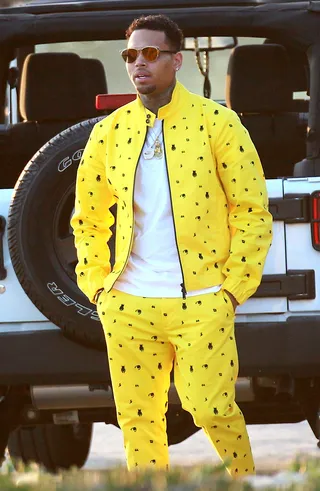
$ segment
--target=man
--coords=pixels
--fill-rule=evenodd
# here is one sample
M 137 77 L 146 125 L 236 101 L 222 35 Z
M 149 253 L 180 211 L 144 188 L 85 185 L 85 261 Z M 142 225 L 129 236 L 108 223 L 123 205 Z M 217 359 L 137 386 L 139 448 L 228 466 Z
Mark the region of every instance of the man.
M 105 334 L 118 419 L 123 435 L 129 469 L 149 467 L 168 468 L 168 449 L 165 418 L 172 365 L 174 365 L 175 382 L 183 407 L 192 413 L 196 425 L 203 428 L 233 477 L 254 473 L 254 465 L 243 416 L 235 402 L 235 384 L 238 372 L 238 360 L 234 332 L 234 312 L 237 305 L 246 301 L 260 283 L 265 258 L 270 245 L 272 220 L 267 208 L 266 186 L 259 158 L 247 132 L 234 112 L 212 101 L 191 93 L 175 80 L 182 63 L 182 34 L 177 25 L 165 16 L 149 16 L 136 19 L 127 30 L 128 45 L 122 54 L 129 76 L 137 91 L 138 99 L 116 111 L 96 125 L 91 135 L 78 170 L 75 211 L 72 221 L 78 255 L 77 275 L 79 287 L 97 307 Z M 117 202 L 116 261 L 111 270 L 108 243 L 113 219 L 109 209 Z

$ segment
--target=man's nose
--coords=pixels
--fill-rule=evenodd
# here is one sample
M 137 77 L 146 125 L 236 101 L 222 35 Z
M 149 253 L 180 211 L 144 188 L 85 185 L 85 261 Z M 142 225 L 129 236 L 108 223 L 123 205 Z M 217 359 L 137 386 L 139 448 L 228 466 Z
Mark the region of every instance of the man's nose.
M 146 65 L 146 61 L 144 57 L 141 52 L 138 52 L 138 55 L 135 61 L 135 65 L 138 66 L 144 66 Z

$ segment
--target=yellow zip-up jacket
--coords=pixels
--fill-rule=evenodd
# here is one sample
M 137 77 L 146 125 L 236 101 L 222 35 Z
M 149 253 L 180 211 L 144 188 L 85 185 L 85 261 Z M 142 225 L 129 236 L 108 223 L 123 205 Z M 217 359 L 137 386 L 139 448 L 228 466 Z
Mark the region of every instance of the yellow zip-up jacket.
M 163 120 L 163 135 L 174 226 L 183 279 L 182 289 L 186 292 L 206 288 L 220 284 L 233 295 L 240 304 L 249 298 L 255 291 L 260 283 L 265 260 L 272 238 L 272 218 L 269 212 L 266 185 L 259 157 L 247 131 L 242 125 L 236 113 L 213 101 L 191 93 L 177 81 L 170 103 L 158 110 L 158 118 Z M 96 292 L 103 287 L 108 292 L 126 266 L 132 246 L 134 234 L 134 190 L 136 170 L 145 140 L 148 126 L 153 126 L 156 116 L 144 106 L 138 96 L 134 101 L 122 107 L 96 124 L 91 134 L 78 169 L 76 188 L 75 211 L 71 221 L 78 255 L 78 263 L 76 270 L 79 287 L 94 304 Z M 110 251 L 107 243 L 111 236 L 110 228 L 114 221 L 109 208 L 117 202 L 115 265 L 111 270 Z

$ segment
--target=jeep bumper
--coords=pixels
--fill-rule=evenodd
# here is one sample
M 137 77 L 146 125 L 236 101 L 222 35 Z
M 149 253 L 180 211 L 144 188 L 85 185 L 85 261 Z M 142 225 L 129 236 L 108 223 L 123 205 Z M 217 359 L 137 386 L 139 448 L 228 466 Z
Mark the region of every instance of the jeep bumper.
M 101 382 L 106 383 L 110 382 L 110 376 L 106 353 L 97 351 L 78 344 L 66 338 L 63 333 L 52 324 L 46 322 L 46 330 L 0 332 L 0 385 L 45 385 L 94 383 Z M 236 323 L 236 336 L 239 355 L 240 377 L 267 376 L 289 374 L 294 377 L 320 377 L 320 316 L 292 316 L 284 322 L 246 323 Z M 48 328 L 51 324 L 52 329 Z

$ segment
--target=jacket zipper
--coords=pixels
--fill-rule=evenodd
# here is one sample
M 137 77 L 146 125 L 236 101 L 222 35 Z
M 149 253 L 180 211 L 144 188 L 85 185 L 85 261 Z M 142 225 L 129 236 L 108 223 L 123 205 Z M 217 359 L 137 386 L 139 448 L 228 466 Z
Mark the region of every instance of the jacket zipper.
M 181 288 L 182 298 L 186 300 L 187 293 L 185 285 L 185 279 L 182 264 L 178 243 L 176 230 L 176 226 L 175 221 L 173 208 L 172 197 L 170 182 L 168 167 L 167 163 L 166 152 L 164 133 L 164 125 L 162 120 L 163 145 L 165 161 L 167 177 L 168 179 L 168 183 L 170 199 L 172 217 L 174 230 L 175 240 L 180 266 L 182 278 L 182 283 L 180 284 Z
M 134 218 L 133 218 L 132 225 L 132 230 L 131 235 L 130 244 L 126 260 L 119 274 L 110 287 L 108 291 L 109 292 L 110 292 L 118 278 L 120 277 L 127 265 L 130 255 L 132 248 L 134 233 Z M 135 168 L 133 185 L 132 200 L 132 207 L 133 217 L 134 217 L 134 195 L 135 185 L 137 170 L 140 160 L 142 152 L 146 142 L 147 136 L 147 129 L 146 132 L 144 140 Z

